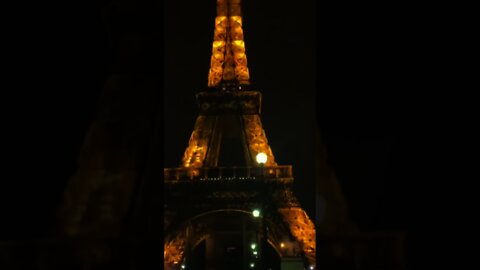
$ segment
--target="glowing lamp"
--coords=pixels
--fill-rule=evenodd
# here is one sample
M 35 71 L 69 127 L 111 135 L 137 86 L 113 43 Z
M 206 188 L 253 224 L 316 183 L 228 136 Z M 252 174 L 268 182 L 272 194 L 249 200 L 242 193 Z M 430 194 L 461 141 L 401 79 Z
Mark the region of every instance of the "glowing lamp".
M 252 213 L 255 218 L 260 216 L 260 211 L 257 209 L 255 209 L 255 211 L 254 209 Z
M 251 248 L 253 251 L 256 247 L 256 244 L 254 243 L 252 245 L 251 243 Z
M 263 165 L 267 162 L 267 158 L 268 158 L 266 154 L 262 152 L 261 152 L 256 155 L 256 160 L 258 164 Z

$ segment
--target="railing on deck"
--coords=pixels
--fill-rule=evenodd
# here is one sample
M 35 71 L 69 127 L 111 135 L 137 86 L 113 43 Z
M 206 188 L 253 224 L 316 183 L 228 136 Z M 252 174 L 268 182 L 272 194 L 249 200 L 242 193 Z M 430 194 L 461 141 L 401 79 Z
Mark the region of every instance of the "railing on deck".
M 268 180 L 279 179 L 292 178 L 292 166 L 288 165 L 284 166 L 254 167 L 213 167 L 209 168 L 205 167 L 197 168 L 168 168 L 164 169 L 164 181 L 181 181 L 198 180 L 202 181 L 231 180 L 248 180 L 261 179 Z

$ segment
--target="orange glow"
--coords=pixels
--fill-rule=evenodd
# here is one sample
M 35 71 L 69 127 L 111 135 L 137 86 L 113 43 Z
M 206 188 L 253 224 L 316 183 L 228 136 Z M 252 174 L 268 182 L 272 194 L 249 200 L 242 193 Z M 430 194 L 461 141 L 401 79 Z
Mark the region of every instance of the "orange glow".
M 183 259 L 183 251 L 177 243 L 177 245 L 173 243 L 169 243 L 164 245 L 164 263 L 168 265 L 174 264 L 175 265 L 176 264 Z
M 211 60 L 208 79 L 208 87 L 217 87 L 222 80 L 236 80 L 241 84 L 249 84 L 249 71 L 247 67 L 247 60 L 245 52 L 245 44 L 243 40 L 242 18 L 240 8 L 240 1 L 217 1 L 217 16 L 215 19 L 215 25 Z M 230 16 L 225 16 L 230 13 Z
M 212 132 L 213 132 L 214 118 L 210 118 L 206 116 L 200 116 L 196 119 L 194 130 L 190 138 L 189 144 L 184 153 L 182 161 L 183 167 L 189 168 L 192 167 L 197 168 L 202 167 L 208 150 Z M 255 156 L 259 153 L 265 153 L 267 156 L 267 162 L 263 165 L 267 167 L 272 166 L 277 166 L 274 156 L 270 147 L 261 123 L 260 116 L 258 115 L 243 115 L 242 117 L 246 133 L 248 147 L 253 158 L 252 163 L 256 164 Z M 231 68 L 228 72 L 232 73 L 236 72 Z
M 278 166 L 273 155 L 272 151 L 270 147 L 261 123 L 259 115 L 244 115 L 243 118 L 247 135 L 247 140 L 249 148 L 251 153 L 255 156 L 259 153 L 264 153 L 268 156 L 266 163 L 263 165 L 267 166 Z
M 308 260 L 310 264 L 315 264 L 315 251 L 316 245 L 315 234 L 316 236 L 315 228 L 313 223 L 307 215 L 304 210 L 298 207 L 292 208 L 283 208 L 278 210 L 282 214 L 284 221 L 288 224 L 293 235 L 301 244 L 302 248 L 305 253 Z
M 207 152 L 209 139 L 211 131 L 212 122 L 205 117 L 199 116 L 196 121 L 194 129 L 190 138 L 188 147 L 185 151 L 183 156 L 182 163 L 184 167 L 201 167 L 205 158 Z
M 213 43 L 213 47 L 216 48 L 225 46 L 225 41 L 214 41 Z
M 282 242 L 280 245 L 281 248 L 284 248 L 285 246 L 284 242 L 283 244 Z

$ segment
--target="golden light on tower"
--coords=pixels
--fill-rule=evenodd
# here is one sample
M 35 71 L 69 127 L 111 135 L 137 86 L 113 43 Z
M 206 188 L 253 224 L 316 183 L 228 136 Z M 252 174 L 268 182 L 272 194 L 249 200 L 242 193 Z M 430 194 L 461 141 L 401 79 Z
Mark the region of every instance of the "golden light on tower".
M 243 31 L 242 26 L 243 24 L 241 15 L 240 0 L 217 0 L 217 16 L 215 20 L 215 26 L 210 67 L 208 79 L 208 87 L 216 87 L 223 81 L 236 81 L 240 84 L 249 84 L 249 69 L 248 71 Z

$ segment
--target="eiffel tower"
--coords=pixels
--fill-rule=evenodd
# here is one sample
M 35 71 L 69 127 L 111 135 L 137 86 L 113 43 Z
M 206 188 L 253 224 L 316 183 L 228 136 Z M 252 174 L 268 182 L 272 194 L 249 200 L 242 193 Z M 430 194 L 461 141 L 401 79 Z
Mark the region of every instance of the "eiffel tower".
M 164 208 L 164 269 L 182 269 L 193 264 L 200 245 L 205 246 L 204 258 L 207 269 L 268 269 L 272 266 L 267 253 L 270 249 L 283 265 L 297 261 L 300 269 L 315 269 L 315 227 L 292 191 L 293 180 L 292 165 L 277 165 L 261 122 L 261 93 L 250 89 L 250 79 L 244 42 L 240 0 L 217 0 L 217 7 L 210 69 L 208 76 L 208 88 L 195 96 L 200 110 L 181 163 L 181 168 L 164 168 L 165 201 Z M 228 259 L 235 263 L 229 266 Z

